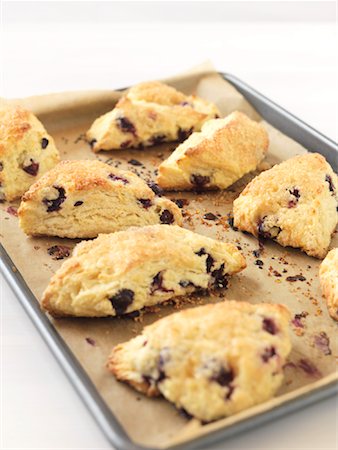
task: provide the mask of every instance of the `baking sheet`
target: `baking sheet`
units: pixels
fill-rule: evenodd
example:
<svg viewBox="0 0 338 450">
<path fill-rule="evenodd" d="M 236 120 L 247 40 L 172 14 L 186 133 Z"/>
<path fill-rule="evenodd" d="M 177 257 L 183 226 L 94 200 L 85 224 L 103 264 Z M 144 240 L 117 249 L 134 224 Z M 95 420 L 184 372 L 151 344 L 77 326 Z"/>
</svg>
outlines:
<svg viewBox="0 0 338 450">
<path fill-rule="evenodd" d="M 129 319 L 73 319 L 51 320 L 54 325 L 85 370 L 107 404 L 133 441 L 145 446 L 165 447 L 191 439 L 215 429 L 233 424 L 244 418 L 254 415 L 330 381 L 336 373 L 337 342 L 335 336 L 337 325 L 327 314 L 325 303 L 321 296 L 317 274 L 320 261 L 302 254 L 298 250 L 285 249 L 272 242 L 265 243 L 263 252 L 258 258 L 251 253 L 258 248 L 258 242 L 254 237 L 232 230 L 227 224 L 226 215 L 231 209 L 233 200 L 254 175 L 250 174 L 226 191 L 205 194 L 183 193 L 167 194 L 169 198 L 187 198 L 190 204 L 184 207 L 184 226 L 205 235 L 234 243 L 240 247 L 248 262 L 247 270 L 231 279 L 229 289 L 225 292 L 226 298 L 256 302 L 263 301 L 285 303 L 293 313 L 305 316 L 294 320 L 291 329 L 293 348 L 285 372 L 284 384 L 275 399 L 231 417 L 208 425 L 201 425 L 197 420 L 187 421 L 165 399 L 147 399 L 127 386 L 117 382 L 103 367 L 113 345 L 128 339 L 141 331 L 143 326 L 175 310 L 178 306 L 160 306 L 155 312 L 146 314 L 136 321 Z M 98 159 L 120 167 L 135 171 L 146 180 L 154 178 L 154 173 L 158 165 L 176 147 L 175 143 L 167 144 L 144 150 L 126 150 L 93 154 L 83 138 L 83 134 L 96 116 L 112 108 L 120 94 L 108 91 L 98 92 L 48 95 L 17 101 L 36 112 L 55 139 L 63 159 Z M 63 261 L 54 261 L 46 250 L 54 245 L 64 245 L 71 248 L 76 244 L 74 240 L 51 238 L 28 238 L 18 229 L 17 220 L 13 213 L 17 204 L 1 204 L 1 241 L 38 300 L 52 275 Z M 259 116 L 237 91 L 209 67 L 202 66 L 191 73 L 169 80 L 173 85 L 187 93 L 195 93 L 209 100 L 215 101 L 224 116 L 237 108 L 256 120 L 260 120 Z M 301 146 L 265 123 L 269 133 L 271 143 L 268 157 L 262 168 L 305 151 Z M 182 307 L 191 307 L 197 304 L 225 300 L 217 296 L 191 299 Z M 206 212 L 220 214 L 220 219 L 214 222 L 202 219 Z M 305 281 L 287 282 L 286 277 L 301 274 L 305 277 Z M 134 166 L 128 163 L 132 158 L 142 162 L 144 167 Z M 262 269 L 253 263 L 260 258 L 264 264 Z M 330 246 L 338 246 L 337 233 Z"/>
</svg>

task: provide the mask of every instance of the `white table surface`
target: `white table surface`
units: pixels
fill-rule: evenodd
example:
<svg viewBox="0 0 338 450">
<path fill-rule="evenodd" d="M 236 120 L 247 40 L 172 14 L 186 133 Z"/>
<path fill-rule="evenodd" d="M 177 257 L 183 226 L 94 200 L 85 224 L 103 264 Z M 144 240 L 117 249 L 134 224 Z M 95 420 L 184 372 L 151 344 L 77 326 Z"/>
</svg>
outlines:
<svg viewBox="0 0 338 450">
<path fill-rule="evenodd" d="M 1 38 L 2 96 L 17 97 L 54 91 L 94 88 L 103 89 L 129 85 L 138 81 L 169 76 L 211 58 L 217 69 L 235 74 L 331 138 L 337 140 L 337 45 L 337 32 L 333 22 L 311 23 L 266 22 L 262 23 L 186 23 L 182 20 L 178 23 L 81 23 L 70 20 L 65 25 L 59 22 L 7 23 L 5 17 Z M 75 392 L 18 302 L 5 281 L 1 277 L 1 449 L 90 450 L 107 449 L 111 447 Z M 332 398 L 219 444 L 215 449 L 267 449 L 271 450 L 312 449 L 325 450 L 337 448 L 337 400 Z"/>
</svg>

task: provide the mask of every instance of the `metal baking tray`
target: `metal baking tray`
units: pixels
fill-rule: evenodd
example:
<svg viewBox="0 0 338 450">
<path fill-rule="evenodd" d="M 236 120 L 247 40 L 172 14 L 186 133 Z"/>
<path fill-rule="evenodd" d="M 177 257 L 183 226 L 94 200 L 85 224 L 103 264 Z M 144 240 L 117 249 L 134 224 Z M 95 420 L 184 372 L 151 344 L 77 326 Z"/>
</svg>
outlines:
<svg viewBox="0 0 338 450">
<path fill-rule="evenodd" d="M 56 358 L 76 390 L 112 445 L 117 449 L 124 450 L 151 450 L 151 447 L 145 447 L 133 443 L 114 415 L 101 397 L 86 373 L 65 342 L 44 313 L 40 309 L 39 304 L 20 273 L 2 245 L 0 249 L 0 269 L 9 284 L 23 307 Z M 308 125 L 234 76 L 226 73 L 220 73 L 222 77 L 236 88 L 249 102 L 263 118 L 276 128 L 302 145 L 310 151 L 315 151 L 324 155 L 335 171 L 338 171 L 338 147 L 336 143 Z M 337 377 L 333 377 L 329 383 L 318 384 L 316 388 L 276 406 L 271 410 L 262 412 L 252 417 L 244 419 L 226 428 L 214 431 L 185 443 L 169 447 L 173 450 L 207 448 L 213 444 L 236 434 L 253 428 L 287 414 L 334 395 L 338 392 Z"/>
</svg>

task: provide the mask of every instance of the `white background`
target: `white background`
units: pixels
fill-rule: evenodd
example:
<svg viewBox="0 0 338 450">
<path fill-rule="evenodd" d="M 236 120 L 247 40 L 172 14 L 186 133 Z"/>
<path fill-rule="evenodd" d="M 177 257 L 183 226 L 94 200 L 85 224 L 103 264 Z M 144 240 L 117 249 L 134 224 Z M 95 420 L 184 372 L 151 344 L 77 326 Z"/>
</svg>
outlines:
<svg viewBox="0 0 338 450">
<path fill-rule="evenodd" d="M 1 75 L 0 96 L 18 97 L 42 93 L 79 89 L 100 89 L 122 87 L 143 80 L 170 76 L 208 59 L 212 60 L 216 68 L 236 75 L 333 139 L 337 140 L 337 112 L 338 54 L 335 2 L 85 2 L 1 2 L 2 22 L 0 41 Z M 94 450 L 111 448 L 63 374 L 5 282 L 1 278 L 1 449 Z M 337 399 L 330 399 L 255 430 L 233 438 L 219 445 L 217 449 L 306 449 L 331 450 L 337 448 Z"/>
</svg>

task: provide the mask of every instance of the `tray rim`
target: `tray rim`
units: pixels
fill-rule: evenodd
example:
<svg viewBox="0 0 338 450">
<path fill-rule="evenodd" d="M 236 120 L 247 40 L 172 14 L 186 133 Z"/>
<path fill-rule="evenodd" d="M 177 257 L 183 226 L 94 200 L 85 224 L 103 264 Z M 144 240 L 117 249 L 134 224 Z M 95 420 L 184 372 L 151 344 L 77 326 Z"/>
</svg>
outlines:
<svg viewBox="0 0 338 450">
<path fill-rule="evenodd" d="M 27 285 L 23 277 L 13 262 L 2 244 L 0 244 L 0 270 L 8 284 L 58 362 L 66 375 L 110 443 L 118 450 L 157 450 L 159 447 L 147 447 L 134 443 L 105 403 L 86 373 L 61 336 L 40 308 L 37 300 Z M 329 397 L 338 394 L 338 373 L 321 378 L 322 383 L 309 392 L 301 393 L 295 398 L 286 400 L 280 404 L 264 411 L 255 416 L 243 419 L 235 424 L 218 429 L 180 444 L 166 447 L 171 450 L 185 450 L 201 448 L 210 445 L 278 418 Z M 297 141 L 303 144 L 302 139 L 296 139 L 293 135 L 294 131 L 300 129 L 306 137 L 320 143 L 324 147 L 313 149 L 306 146 L 310 151 L 316 151 L 327 157 L 336 171 L 338 171 L 338 144 L 301 120 L 232 74 L 219 72 L 222 77 L 236 87 L 245 97 L 250 96 L 254 107 L 262 114 L 262 109 L 267 109 L 280 120 L 287 122 L 291 128 L 291 133 L 281 130 Z M 275 126 L 277 122 L 269 117 L 269 122 Z"/>
</svg>

